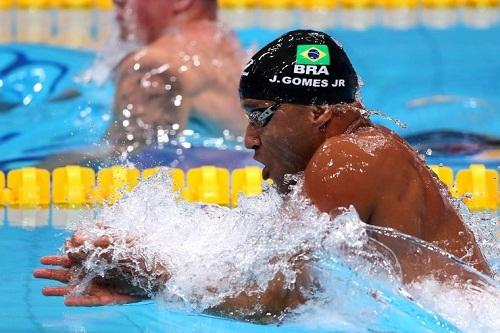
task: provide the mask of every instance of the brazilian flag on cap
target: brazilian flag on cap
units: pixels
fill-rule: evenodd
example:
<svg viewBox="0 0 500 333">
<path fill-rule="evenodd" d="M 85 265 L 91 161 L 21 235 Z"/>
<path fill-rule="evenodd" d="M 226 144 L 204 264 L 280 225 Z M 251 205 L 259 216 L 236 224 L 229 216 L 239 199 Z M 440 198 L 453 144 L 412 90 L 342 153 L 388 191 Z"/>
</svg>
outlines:
<svg viewBox="0 0 500 333">
<path fill-rule="evenodd" d="M 298 45 L 297 48 L 296 60 L 296 64 L 305 65 L 330 65 L 330 57 L 329 50 L 327 45 Z"/>
</svg>

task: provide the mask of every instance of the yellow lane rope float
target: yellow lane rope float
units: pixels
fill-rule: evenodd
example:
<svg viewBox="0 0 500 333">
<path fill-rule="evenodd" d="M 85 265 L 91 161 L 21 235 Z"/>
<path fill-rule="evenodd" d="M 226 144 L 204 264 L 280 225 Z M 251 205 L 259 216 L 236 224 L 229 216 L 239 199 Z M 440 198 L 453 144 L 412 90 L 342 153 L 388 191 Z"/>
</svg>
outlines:
<svg viewBox="0 0 500 333">
<path fill-rule="evenodd" d="M 24 168 L 11 171 L 6 175 L 0 171 L 0 205 L 19 207 L 41 207 L 53 204 L 62 207 L 81 207 L 105 204 L 112 205 L 120 199 L 125 191 L 132 191 L 140 182 L 148 179 L 156 174 L 161 168 L 141 170 L 120 166 L 114 166 L 100 170 L 96 175 L 92 169 L 76 166 L 68 166 L 54 169 L 51 175 L 48 170 L 33 168 Z M 256 196 L 262 193 L 263 181 L 260 168 L 253 166 L 231 171 L 227 169 L 213 166 L 204 166 L 199 168 L 190 169 L 185 173 L 182 169 L 168 168 L 172 179 L 173 190 L 180 193 L 182 198 L 187 201 L 236 207 L 240 196 Z M 499 176 L 498 170 L 488 169 L 482 164 L 472 164 L 469 168 L 458 171 L 455 177 L 451 168 L 445 166 L 429 165 L 435 174 L 448 188 L 454 197 L 463 199 L 464 203 L 472 210 L 496 210 L 500 208 Z"/>
<path fill-rule="evenodd" d="M 425 0 L 421 1 L 411 0 L 219 0 L 219 6 L 224 9 L 253 8 L 297 8 L 301 9 L 342 7 L 353 8 L 369 8 L 375 6 L 385 8 L 398 8 L 402 7 L 409 8 L 423 7 L 430 8 L 446 8 L 469 7 L 491 8 L 500 6 L 499 0 Z M 94 8 L 100 10 L 110 10 L 113 6 L 112 0 L 5 0 L 0 0 L 0 8 L 12 8 L 16 7 L 20 9 L 33 8 Z"/>
</svg>

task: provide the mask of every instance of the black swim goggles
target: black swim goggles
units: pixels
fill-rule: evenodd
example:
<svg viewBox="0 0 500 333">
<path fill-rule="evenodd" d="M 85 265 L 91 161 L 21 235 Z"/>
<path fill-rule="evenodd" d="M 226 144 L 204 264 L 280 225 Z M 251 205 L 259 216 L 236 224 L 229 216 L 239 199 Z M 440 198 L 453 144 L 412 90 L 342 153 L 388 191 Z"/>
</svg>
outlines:
<svg viewBox="0 0 500 333">
<path fill-rule="evenodd" d="M 274 104 L 268 107 L 262 107 L 251 109 L 245 108 L 245 112 L 249 120 L 249 123 L 258 127 L 263 127 L 267 125 L 271 119 L 274 114 L 279 108 L 283 103 L 279 102 L 275 102 Z"/>
</svg>

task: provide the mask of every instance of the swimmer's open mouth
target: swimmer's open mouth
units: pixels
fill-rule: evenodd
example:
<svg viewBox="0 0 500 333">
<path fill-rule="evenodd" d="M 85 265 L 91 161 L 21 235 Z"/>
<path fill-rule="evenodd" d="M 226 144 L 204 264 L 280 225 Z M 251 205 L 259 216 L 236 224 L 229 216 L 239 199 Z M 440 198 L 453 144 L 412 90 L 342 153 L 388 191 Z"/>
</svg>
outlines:
<svg viewBox="0 0 500 333">
<path fill-rule="evenodd" d="M 266 180 L 270 178 L 270 174 L 269 169 L 266 165 L 262 171 L 262 177 L 265 181 Z"/>
<path fill-rule="evenodd" d="M 264 166 L 263 170 L 262 171 L 262 177 L 265 181 L 266 180 L 270 178 L 270 172 L 269 168 L 263 161 L 259 159 L 257 155 L 257 151 L 255 151 L 253 158 L 254 160 L 263 164 Z"/>
</svg>

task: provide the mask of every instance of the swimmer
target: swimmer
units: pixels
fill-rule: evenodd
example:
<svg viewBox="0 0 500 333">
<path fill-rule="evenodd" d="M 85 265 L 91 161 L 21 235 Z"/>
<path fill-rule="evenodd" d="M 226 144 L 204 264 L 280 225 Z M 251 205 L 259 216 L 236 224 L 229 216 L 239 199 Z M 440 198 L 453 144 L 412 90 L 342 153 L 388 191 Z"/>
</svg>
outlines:
<svg viewBox="0 0 500 333">
<path fill-rule="evenodd" d="M 131 40 L 143 47 L 128 55 L 120 62 L 115 71 L 116 86 L 112 122 L 102 140 L 110 144 L 74 152 L 70 152 L 48 157 L 39 167 L 49 169 L 70 164 L 95 165 L 97 161 L 120 158 L 124 159 L 147 146 L 158 147 L 167 144 L 172 137 L 186 129 L 191 129 L 207 137 L 222 137 L 225 129 L 235 136 L 243 136 L 245 128 L 244 114 L 238 112 L 240 105 L 237 90 L 240 75 L 246 56 L 233 32 L 217 20 L 217 0 L 115 0 L 116 20 L 120 29 L 120 39 Z"/>
<path fill-rule="evenodd" d="M 107 138 L 115 150 L 121 153 L 134 152 L 146 145 L 167 143 L 169 136 L 193 125 L 204 126 L 214 136 L 222 136 L 223 130 L 227 129 L 235 135 L 244 135 L 244 116 L 234 110 L 239 109 L 239 100 L 236 91 L 244 57 L 237 39 L 233 33 L 217 21 L 217 0 L 115 0 L 117 15 L 121 38 L 136 40 L 145 47 L 129 55 L 119 64 L 116 74 L 117 87 L 114 106 L 114 121 L 107 134 Z"/>
<path fill-rule="evenodd" d="M 363 221 L 373 226 L 391 228 L 426 241 L 460 258 L 481 272 L 492 274 L 473 236 L 451 205 L 445 188 L 410 146 L 388 129 L 372 124 L 368 118 L 368 113 L 359 100 L 358 92 L 359 88 L 358 78 L 346 54 L 334 39 L 321 32 L 299 30 L 287 33 L 260 50 L 245 67 L 240 82 L 241 101 L 249 120 L 245 138 L 246 147 L 255 151 L 255 159 L 264 164 L 263 177 L 273 179 L 284 196 L 289 192 L 291 183 L 287 174 L 304 173 L 303 192 L 318 209 L 332 215 L 339 214 L 345 208 L 354 206 Z M 75 306 L 91 306 L 138 301 L 148 296 L 130 284 L 128 276 L 152 276 L 158 283 L 153 289 L 160 288 L 170 277 L 167 267 L 155 263 L 153 270 L 139 268 L 132 272 L 128 270 L 103 281 L 93 280 L 86 295 L 69 295 L 75 287 L 70 284 L 76 279 L 75 272 L 88 254 L 73 251 L 88 241 L 98 249 L 107 249 L 113 241 L 105 236 L 90 240 L 83 232 L 77 232 L 66 244 L 66 255 L 41 258 L 43 264 L 60 266 L 64 269 L 38 269 L 34 276 L 70 283 L 62 287 L 45 287 L 43 293 L 49 296 L 67 296 L 65 304 Z M 269 283 L 266 291 L 259 293 L 250 293 L 243 291 L 214 308 L 210 312 L 250 318 L 247 314 L 263 316 L 267 313 L 278 315 L 307 301 L 307 290 L 314 290 L 315 285 L 306 259 L 299 254 L 291 265 L 297 273 L 295 283 L 288 288 L 282 274 L 278 273 Z M 404 272 L 403 282 L 411 282 L 438 268 L 438 259 L 422 255 L 425 265 L 416 270 Z M 403 267 L 412 267 L 410 261 L 416 258 L 407 257 L 394 241 L 381 235 L 378 239 L 394 251 Z"/>
<path fill-rule="evenodd" d="M 368 120 L 369 111 L 365 109 L 359 100 L 359 84 L 357 75 L 344 51 L 335 40 L 323 33 L 311 31 L 297 31 L 285 35 L 268 45 L 254 56 L 244 70 L 240 85 L 240 95 L 243 107 L 250 121 L 246 131 L 245 142 L 246 148 L 254 150 L 256 160 L 264 164 L 263 177 L 273 179 L 282 192 L 287 192 L 289 186 L 284 175 L 304 172 L 304 192 L 314 205 L 324 212 L 331 213 L 339 209 L 354 206 L 363 221 L 371 225 L 390 228 L 429 242 L 462 259 L 483 273 L 490 274 L 488 265 L 473 236 L 450 203 L 450 196 L 445 187 L 412 148 L 401 138 L 385 127 L 375 125 Z"/>
</svg>

